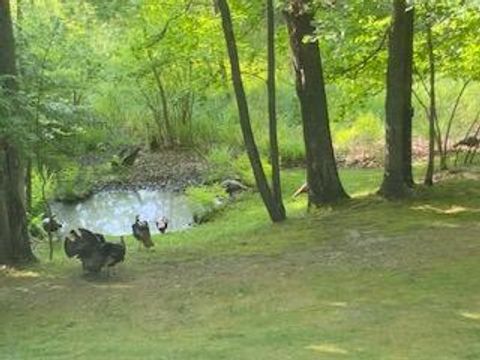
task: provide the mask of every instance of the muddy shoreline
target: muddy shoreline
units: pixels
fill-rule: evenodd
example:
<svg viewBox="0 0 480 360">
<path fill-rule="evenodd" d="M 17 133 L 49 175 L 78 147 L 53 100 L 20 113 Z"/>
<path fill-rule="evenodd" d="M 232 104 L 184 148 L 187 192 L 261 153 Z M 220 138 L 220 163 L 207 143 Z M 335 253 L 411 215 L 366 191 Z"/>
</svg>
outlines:
<svg viewBox="0 0 480 360">
<path fill-rule="evenodd" d="M 187 150 L 164 150 L 153 152 L 142 150 L 132 166 L 114 168 L 106 174 L 100 174 L 87 190 L 74 194 L 70 193 L 68 197 L 55 197 L 55 201 L 70 203 L 75 203 L 83 201 L 100 192 L 107 191 L 161 190 L 175 192 L 182 192 L 190 186 L 197 186 L 205 183 L 206 174 L 208 167 L 207 162 L 198 153 Z M 78 160 L 79 166 L 93 171 L 107 164 L 111 166 L 111 160 L 114 154 L 89 154 L 86 158 Z"/>
</svg>

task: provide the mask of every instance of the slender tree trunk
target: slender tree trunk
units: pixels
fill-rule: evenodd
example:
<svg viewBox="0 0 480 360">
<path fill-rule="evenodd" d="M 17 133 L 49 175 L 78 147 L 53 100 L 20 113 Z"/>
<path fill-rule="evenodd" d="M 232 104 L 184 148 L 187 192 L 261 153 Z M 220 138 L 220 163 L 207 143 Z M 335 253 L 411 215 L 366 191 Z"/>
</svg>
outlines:
<svg viewBox="0 0 480 360">
<path fill-rule="evenodd" d="M 322 65 L 318 41 L 309 39 L 314 36 L 315 29 L 312 24 L 314 18 L 312 2 L 304 0 L 289 0 L 289 10 L 285 11 L 285 15 L 288 27 L 294 67 L 296 78 L 296 90 L 300 102 L 306 151 L 307 181 L 309 188 L 309 205 L 319 206 L 328 203 L 333 203 L 348 197 L 343 188 L 338 175 L 330 131 L 326 95 Z"/>
<path fill-rule="evenodd" d="M 448 145 L 451 128 L 461 99 L 467 87 L 471 81 L 469 78 L 467 81 L 465 81 L 455 101 L 454 106 L 451 113 L 448 121 L 443 144 L 443 151 L 441 154 L 441 162 L 440 166 L 441 170 L 446 170 L 448 167 L 447 161 L 448 155 Z"/>
<path fill-rule="evenodd" d="M 46 188 L 48 180 L 47 179 L 45 166 L 41 165 L 44 163 L 40 158 L 37 161 L 39 165 L 38 171 L 42 181 L 41 188 L 42 201 L 43 201 L 45 208 L 45 212 L 48 219 L 53 219 L 53 213 L 50 205 L 47 198 L 46 192 Z M 52 231 L 47 231 L 48 240 L 49 248 L 49 260 L 52 261 L 53 259 L 53 251 L 54 253 Z"/>
<path fill-rule="evenodd" d="M 413 7 L 406 12 L 406 23 L 407 28 L 406 33 L 406 55 L 405 78 L 406 84 L 405 88 L 406 106 L 408 110 L 405 115 L 405 126 L 403 135 L 404 137 L 404 172 L 405 182 L 409 187 L 413 187 L 415 183 L 414 182 L 412 168 L 412 124 L 414 113 L 412 102 L 412 92 L 413 70 L 413 47 L 415 12 Z"/>
<path fill-rule="evenodd" d="M 267 38 L 268 50 L 268 79 L 267 83 L 268 87 L 269 128 L 270 144 L 270 153 L 272 168 L 272 193 L 279 212 L 284 219 L 286 216 L 286 212 L 283 203 L 281 187 L 279 154 L 277 132 L 276 96 L 275 71 L 275 32 L 273 0 L 267 0 L 267 24 L 268 32 Z"/>
<path fill-rule="evenodd" d="M 432 186 L 433 184 L 433 180 L 435 157 L 435 129 L 436 111 L 436 107 L 435 70 L 435 61 L 433 49 L 433 39 L 431 26 L 429 23 L 427 30 L 427 44 L 429 60 L 430 86 L 430 92 L 429 96 L 430 100 L 430 104 L 428 113 L 429 123 L 429 152 L 427 170 L 424 181 L 425 185 Z M 441 148 L 440 151 L 441 154 Z"/>
<path fill-rule="evenodd" d="M 170 120 L 170 113 L 168 108 L 168 104 L 167 97 L 163 83 L 159 74 L 155 70 L 155 75 L 159 90 L 160 100 L 161 98 L 163 116 L 165 124 L 167 146 L 173 146 L 175 142 L 173 131 Z"/>
<path fill-rule="evenodd" d="M 156 66 L 155 67 L 153 56 L 151 50 L 147 49 L 147 56 L 148 56 L 151 68 L 158 90 L 160 98 L 162 105 L 162 109 L 165 126 L 165 136 L 166 146 L 169 147 L 174 144 L 174 138 L 170 120 L 170 110 L 169 112 L 167 97 L 163 82 Z"/>
<path fill-rule="evenodd" d="M 411 114 L 411 107 L 408 99 L 411 94 L 411 79 L 407 79 L 405 74 L 410 73 L 407 69 L 411 60 L 407 58 L 411 55 L 409 42 L 414 38 L 410 34 L 411 28 L 405 0 L 394 0 L 393 21 L 389 36 L 389 53 L 387 75 L 386 120 L 386 138 L 384 178 L 380 192 L 386 198 L 403 198 L 409 193 L 405 170 L 408 159 L 405 159 L 406 130 L 405 121 Z"/>
<path fill-rule="evenodd" d="M 0 137 L 0 227 L 0 263 L 6 263 L 11 264 L 34 260 L 29 241 L 25 208 L 25 186 L 24 169 L 21 163 L 19 154 L 16 148 L 9 139 Z M 17 87 L 15 79 L 16 74 L 15 55 L 15 48 L 9 2 L 8 0 L 0 0 L 0 76 L 1 80 L 0 85 L 6 96 L 14 97 Z"/>
<path fill-rule="evenodd" d="M 242 80 L 238 55 L 229 7 L 226 0 L 217 0 L 218 9 L 221 15 L 224 34 L 231 66 L 232 81 L 236 96 L 241 128 L 247 152 L 258 189 L 272 221 L 276 222 L 284 220 L 284 218 L 276 205 L 267 181 L 256 144 L 251 126 L 248 106 Z"/>
</svg>

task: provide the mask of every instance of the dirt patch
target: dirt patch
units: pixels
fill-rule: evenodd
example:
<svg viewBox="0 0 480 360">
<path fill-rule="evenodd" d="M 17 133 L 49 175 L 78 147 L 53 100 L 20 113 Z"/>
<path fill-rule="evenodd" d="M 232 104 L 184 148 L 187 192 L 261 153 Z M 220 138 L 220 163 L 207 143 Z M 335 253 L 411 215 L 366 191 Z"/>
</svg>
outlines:
<svg viewBox="0 0 480 360">
<path fill-rule="evenodd" d="M 112 189 L 152 188 L 159 188 L 180 191 L 191 185 L 197 185 L 203 182 L 207 167 L 206 161 L 198 154 L 192 151 L 164 150 L 153 152 L 142 150 L 133 165 L 129 167 L 125 167 L 120 170 L 123 174 L 119 178 L 106 180 L 96 186 L 96 190 Z"/>
<path fill-rule="evenodd" d="M 152 183 L 162 187 L 183 187 L 200 183 L 202 180 L 207 168 L 206 161 L 195 152 L 185 151 L 179 151 L 163 150 L 156 152 L 142 152 L 131 169 L 128 181 L 135 184 Z"/>
<path fill-rule="evenodd" d="M 459 169 L 444 171 L 435 174 L 434 179 L 435 182 L 439 182 L 453 179 L 458 180 L 473 180 L 477 181 L 480 180 L 480 168 L 469 167 L 465 169 Z"/>
</svg>

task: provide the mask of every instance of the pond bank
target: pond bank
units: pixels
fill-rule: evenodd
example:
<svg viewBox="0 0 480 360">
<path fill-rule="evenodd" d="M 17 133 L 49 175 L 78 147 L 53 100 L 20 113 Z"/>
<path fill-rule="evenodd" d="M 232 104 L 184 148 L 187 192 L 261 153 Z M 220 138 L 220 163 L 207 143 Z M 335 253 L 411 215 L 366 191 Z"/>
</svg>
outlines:
<svg viewBox="0 0 480 360">
<path fill-rule="evenodd" d="M 191 186 L 202 184 L 207 170 L 207 163 L 200 155 L 192 151 L 182 150 L 165 150 L 154 152 L 141 150 L 133 166 L 123 167 L 113 167 L 108 158 L 102 154 L 97 156 L 90 154 L 87 160 L 80 159 L 76 168 L 61 174 L 53 197 L 55 201 L 74 203 L 86 200 L 96 193 L 107 191 L 162 190 L 174 192 L 180 192 Z"/>
</svg>

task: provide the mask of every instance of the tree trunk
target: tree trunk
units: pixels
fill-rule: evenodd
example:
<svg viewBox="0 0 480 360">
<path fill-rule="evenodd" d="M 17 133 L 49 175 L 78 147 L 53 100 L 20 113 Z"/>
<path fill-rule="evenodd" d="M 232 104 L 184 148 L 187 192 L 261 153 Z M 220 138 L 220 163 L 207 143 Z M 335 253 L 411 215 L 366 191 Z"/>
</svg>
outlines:
<svg viewBox="0 0 480 360">
<path fill-rule="evenodd" d="M 404 176 L 407 186 L 412 187 L 415 185 L 413 177 L 412 166 L 412 123 L 414 114 L 414 110 L 412 104 L 412 93 L 413 71 L 413 45 L 415 12 L 413 7 L 406 12 L 406 21 L 407 25 L 406 34 L 406 55 L 405 78 L 406 83 L 405 89 L 406 105 L 407 111 L 405 115 L 405 129 L 403 134 L 404 138 Z"/>
<path fill-rule="evenodd" d="M 431 26 L 432 25 L 428 24 L 427 33 L 427 42 L 429 61 L 430 85 L 430 92 L 429 96 L 430 100 L 430 104 L 428 113 L 429 123 L 429 152 L 427 170 L 425 177 L 424 184 L 428 186 L 433 186 L 433 180 L 435 157 L 435 129 L 436 111 L 436 107 L 435 70 L 435 61 L 433 49 L 433 39 Z M 439 151 L 441 154 L 441 147 Z"/>
<path fill-rule="evenodd" d="M 13 245 L 11 239 L 11 234 L 9 218 L 8 193 L 8 182 L 6 169 L 7 159 L 6 148 L 4 149 L 5 144 L 2 144 L 0 138 L 0 264 L 13 263 L 15 258 Z"/>
<path fill-rule="evenodd" d="M 12 264 L 34 260 L 28 236 L 25 206 L 25 181 L 24 172 L 17 149 L 11 143 L 10 139 L 0 138 L 0 259 L 0 263 Z M 15 79 L 16 72 L 15 61 L 15 49 L 9 2 L 8 0 L 0 0 L 0 75 L 3 79 L 0 85 L 8 96 L 14 96 L 17 87 Z"/>
<path fill-rule="evenodd" d="M 13 28 L 11 18 L 9 0 L 0 0 L 0 75 L 6 77 L 1 80 L 0 86 L 2 86 L 7 93 L 16 91 L 17 87 L 15 77 L 17 74 L 15 60 L 15 47 L 13 33 Z"/>
<path fill-rule="evenodd" d="M 403 198 L 409 193 L 405 170 L 408 159 L 405 159 L 407 138 L 405 122 L 411 114 L 408 98 L 411 93 L 411 79 L 406 78 L 407 70 L 411 55 L 409 41 L 414 38 L 409 34 L 412 30 L 407 12 L 405 0 L 394 0 L 393 21 L 389 36 L 389 51 L 387 75 L 386 120 L 386 138 L 384 178 L 380 192 L 386 198 Z"/>
<path fill-rule="evenodd" d="M 331 137 L 323 72 L 318 41 L 310 39 L 314 34 L 315 29 L 312 24 L 314 17 L 311 1 L 301 0 L 290 0 L 289 10 L 285 11 L 285 15 L 288 27 L 294 67 L 296 78 L 296 90 L 300 102 L 303 126 L 304 139 L 306 151 L 307 181 L 309 188 L 309 205 L 319 206 L 328 203 L 333 203 L 348 197 L 343 188 L 338 175 Z"/>
<path fill-rule="evenodd" d="M 154 62 L 153 56 L 151 50 L 148 48 L 147 53 L 152 71 L 155 80 L 162 105 L 162 109 L 165 126 L 165 146 L 169 147 L 174 145 L 174 135 L 172 130 L 170 121 L 170 117 L 167 98 L 164 86 L 157 68 Z"/>
<path fill-rule="evenodd" d="M 258 150 L 255 142 L 250 120 L 249 110 L 241 76 L 240 67 L 229 7 L 226 0 L 217 0 L 218 9 L 221 15 L 224 34 L 230 61 L 233 86 L 235 91 L 241 127 L 246 149 L 259 192 L 266 207 L 270 217 L 275 223 L 284 219 L 275 203 L 265 175 Z"/>
<path fill-rule="evenodd" d="M 441 154 L 441 162 L 440 166 L 441 170 L 447 170 L 448 166 L 447 162 L 448 158 L 448 146 L 450 133 L 454 118 L 459 105 L 461 99 L 467 87 L 472 80 L 468 79 L 464 83 L 455 101 L 454 106 L 451 113 L 448 121 L 443 144 L 443 151 Z"/>
<path fill-rule="evenodd" d="M 267 82 L 268 90 L 269 127 L 270 145 L 270 153 L 272 168 L 272 194 L 279 212 L 284 219 L 286 216 L 286 212 L 283 203 L 281 187 L 280 169 L 277 130 L 276 97 L 275 70 L 275 32 L 273 0 L 267 0 L 267 24 L 268 66 L 268 78 Z"/>
<path fill-rule="evenodd" d="M 21 164 L 19 154 L 15 148 L 4 142 L 0 149 L 0 225 L 3 227 L 0 230 L 0 263 L 11 264 L 33 261 L 34 257 L 30 247 L 30 245 L 27 228 L 27 223 L 23 193 L 25 192 L 24 169 Z"/>
<path fill-rule="evenodd" d="M 25 205 L 27 213 L 31 214 L 32 208 L 32 182 L 33 170 L 32 159 L 28 159 L 26 169 L 25 179 L 26 185 L 26 198 Z"/>
</svg>

